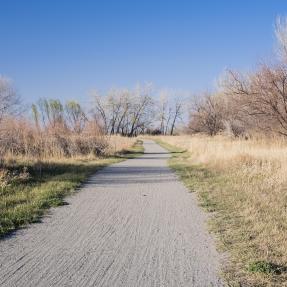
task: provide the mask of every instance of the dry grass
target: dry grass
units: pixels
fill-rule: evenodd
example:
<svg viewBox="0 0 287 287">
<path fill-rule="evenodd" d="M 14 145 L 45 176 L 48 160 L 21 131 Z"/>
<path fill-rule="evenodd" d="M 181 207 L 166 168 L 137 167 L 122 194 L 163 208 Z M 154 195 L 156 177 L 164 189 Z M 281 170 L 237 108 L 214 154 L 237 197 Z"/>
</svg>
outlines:
<svg viewBox="0 0 287 287">
<path fill-rule="evenodd" d="M 110 137 L 105 139 L 109 148 L 100 156 L 96 156 L 92 153 L 83 155 L 75 154 L 73 156 L 65 157 L 57 153 L 52 153 L 50 157 L 46 156 L 41 159 L 32 157 L 30 152 L 27 156 L 8 153 L 3 159 L 0 168 L 0 237 L 18 228 L 39 220 L 45 211 L 52 206 L 56 206 L 64 204 L 64 197 L 70 193 L 84 181 L 90 174 L 94 173 L 99 169 L 107 165 L 139 154 L 142 148 L 140 145 L 134 145 L 138 139 L 135 138 Z M 130 152 L 127 156 L 125 155 L 128 151 Z"/>
<path fill-rule="evenodd" d="M 226 277 L 231 286 L 287 286 L 287 277 L 286 273 L 287 261 L 287 194 L 286 189 L 287 185 L 287 142 L 283 138 L 246 140 L 242 139 L 232 139 L 220 136 L 215 137 L 199 136 L 178 136 L 174 137 L 161 137 L 161 140 L 174 146 L 182 148 L 189 152 L 177 157 L 172 164 L 177 168 L 181 168 L 182 175 L 190 188 L 200 192 L 198 193 L 203 205 L 211 211 L 216 211 L 212 221 L 212 228 L 221 238 L 219 246 L 228 252 L 230 256 L 230 264 L 226 270 Z"/>
<path fill-rule="evenodd" d="M 110 155 L 113 154 L 115 154 L 124 150 L 126 150 L 130 149 L 132 145 L 134 145 L 137 140 L 137 138 L 135 137 L 125 137 L 118 135 L 114 135 L 112 136 L 107 136 L 108 146 L 106 153 Z"/>
</svg>

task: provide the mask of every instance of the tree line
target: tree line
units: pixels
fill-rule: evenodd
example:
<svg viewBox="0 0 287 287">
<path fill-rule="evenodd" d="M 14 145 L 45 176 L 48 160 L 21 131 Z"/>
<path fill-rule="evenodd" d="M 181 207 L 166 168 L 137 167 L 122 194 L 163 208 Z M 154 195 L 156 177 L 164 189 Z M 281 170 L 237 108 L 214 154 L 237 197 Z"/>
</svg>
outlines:
<svg viewBox="0 0 287 287">
<path fill-rule="evenodd" d="M 214 93 L 205 93 L 196 97 L 192 102 L 189 118 L 188 128 L 191 133 L 206 133 L 212 136 L 223 132 L 227 132 L 235 136 L 243 135 L 248 136 L 258 132 L 266 134 L 277 134 L 287 136 L 287 23 L 286 19 L 278 18 L 276 24 L 275 33 L 277 38 L 278 46 L 277 57 L 273 59 L 272 64 L 261 63 L 254 72 L 246 73 L 241 73 L 237 71 L 228 70 L 220 82 L 219 87 Z"/>
<path fill-rule="evenodd" d="M 150 86 L 146 85 L 132 89 L 114 89 L 104 94 L 93 92 L 91 96 L 91 104 L 89 109 L 84 108 L 81 104 L 74 100 L 62 101 L 58 99 L 41 99 L 34 103 L 29 111 L 23 112 L 23 104 L 11 81 L 4 77 L 0 77 L 0 158 L 5 154 L 11 154 L 28 155 L 36 158 L 53 156 L 57 157 L 93 154 L 97 155 L 105 152 L 110 143 L 107 136 L 118 135 L 132 137 L 142 134 L 174 134 L 178 123 L 182 116 L 183 110 L 182 99 L 170 99 L 165 95 L 158 97 L 154 94 Z"/>
<path fill-rule="evenodd" d="M 182 119 L 183 109 L 183 100 L 178 98 L 170 100 L 167 95 L 162 93 L 157 99 L 152 95 L 150 86 L 142 86 L 133 90 L 123 89 L 118 90 L 114 89 L 110 91 L 105 95 L 101 95 L 96 92 L 94 92 L 92 96 L 94 104 L 93 116 L 101 123 L 104 128 L 105 133 L 112 135 L 115 134 L 119 134 L 123 136 L 136 136 L 140 134 L 168 134 L 173 135 L 177 124 Z"/>
</svg>

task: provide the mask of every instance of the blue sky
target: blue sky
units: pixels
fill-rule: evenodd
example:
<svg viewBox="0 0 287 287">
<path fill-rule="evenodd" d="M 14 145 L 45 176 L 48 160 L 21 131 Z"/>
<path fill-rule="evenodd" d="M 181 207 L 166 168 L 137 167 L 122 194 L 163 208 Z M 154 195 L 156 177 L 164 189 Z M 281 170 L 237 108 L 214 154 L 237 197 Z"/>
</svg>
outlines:
<svg viewBox="0 0 287 287">
<path fill-rule="evenodd" d="M 246 70 L 251 69 L 263 59 L 271 56 L 274 49 L 275 41 L 273 30 L 276 16 L 287 15 L 287 0 L 281 0 L 172 0 L 100 0 L 0 0 L 0 74 L 7 76 L 13 80 L 24 100 L 29 104 L 41 97 L 69 99 L 77 99 L 83 102 L 87 100 L 89 91 L 95 88 L 103 92 L 112 87 L 134 87 L 136 83 L 152 82 L 157 89 L 165 88 L 195 92 L 212 88 L 217 77 L 227 68 Z"/>
</svg>

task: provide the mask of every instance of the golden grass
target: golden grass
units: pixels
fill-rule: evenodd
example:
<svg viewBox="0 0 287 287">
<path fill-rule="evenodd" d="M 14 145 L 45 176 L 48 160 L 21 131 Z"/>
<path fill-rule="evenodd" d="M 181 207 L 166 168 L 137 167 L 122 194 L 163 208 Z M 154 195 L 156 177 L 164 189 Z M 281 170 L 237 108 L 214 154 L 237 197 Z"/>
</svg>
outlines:
<svg viewBox="0 0 287 287">
<path fill-rule="evenodd" d="M 46 210 L 52 206 L 56 206 L 64 204 L 64 197 L 69 194 L 76 188 L 89 176 L 105 166 L 137 155 L 142 151 L 142 147 L 136 138 L 125 138 L 116 136 L 108 139 L 109 146 L 109 150 L 99 157 L 92 154 L 79 156 L 63 157 L 47 156 L 39 161 L 39 159 L 28 156 L 14 156 L 10 154 L 3 159 L 0 169 L 0 237 L 4 236 L 8 233 L 14 230 L 33 222 L 39 220 Z"/>
<path fill-rule="evenodd" d="M 221 240 L 219 245 L 230 254 L 230 263 L 226 271 L 226 277 L 232 286 L 287 286 L 287 277 L 286 273 L 287 261 L 287 171 L 287 141 L 281 138 L 244 140 L 245 139 L 233 139 L 221 136 L 212 137 L 202 136 L 176 136 L 174 137 L 160 137 L 161 140 L 171 145 L 185 149 L 190 153 L 180 160 L 184 162 L 189 178 L 188 185 L 199 192 L 199 197 L 204 204 L 215 206 L 216 213 L 212 221 L 212 228 L 219 236 Z M 204 173 L 198 173 L 198 167 L 210 172 Z M 239 281 L 241 285 L 234 283 Z"/>
<path fill-rule="evenodd" d="M 118 135 L 114 135 L 110 136 L 107 136 L 108 144 L 109 144 L 108 146 L 107 153 L 110 154 L 115 154 L 121 151 L 129 149 L 130 147 L 136 143 L 137 139 L 136 137 L 125 137 Z"/>
</svg>

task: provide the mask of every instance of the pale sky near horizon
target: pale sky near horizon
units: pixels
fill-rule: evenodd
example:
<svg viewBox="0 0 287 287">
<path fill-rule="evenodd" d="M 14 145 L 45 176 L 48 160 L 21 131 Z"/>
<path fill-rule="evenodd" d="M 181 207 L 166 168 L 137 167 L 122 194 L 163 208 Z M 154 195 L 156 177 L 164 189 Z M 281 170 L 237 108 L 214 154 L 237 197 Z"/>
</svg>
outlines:
<svg viewBox="0 0 287 287">
<path fill-rule="evenodd" d="M 81 0 L 0 0 L 0 74 L 12 78 L 25 103 L 35 102 L 39 97 L 73 99 L 85 102 L 91 89 L 105 91 L 113 87 L 134 87 L 137 83 L 152 82 L 157 89 L 167 89 L 196 92 L 212 88 L 218 76 L 227 68 L 246 70 L 254 68 L 261 60 L 270 58 L 273 52 L 275 43 L 274 28 L 276 17 L 287 15 L 287 1 L 257 0 L 213 0 L 191 1 L 183 0 L 147 0 L 143 1 L 133 0 L 109 0 L 103 1 Z"/>
</svg>

